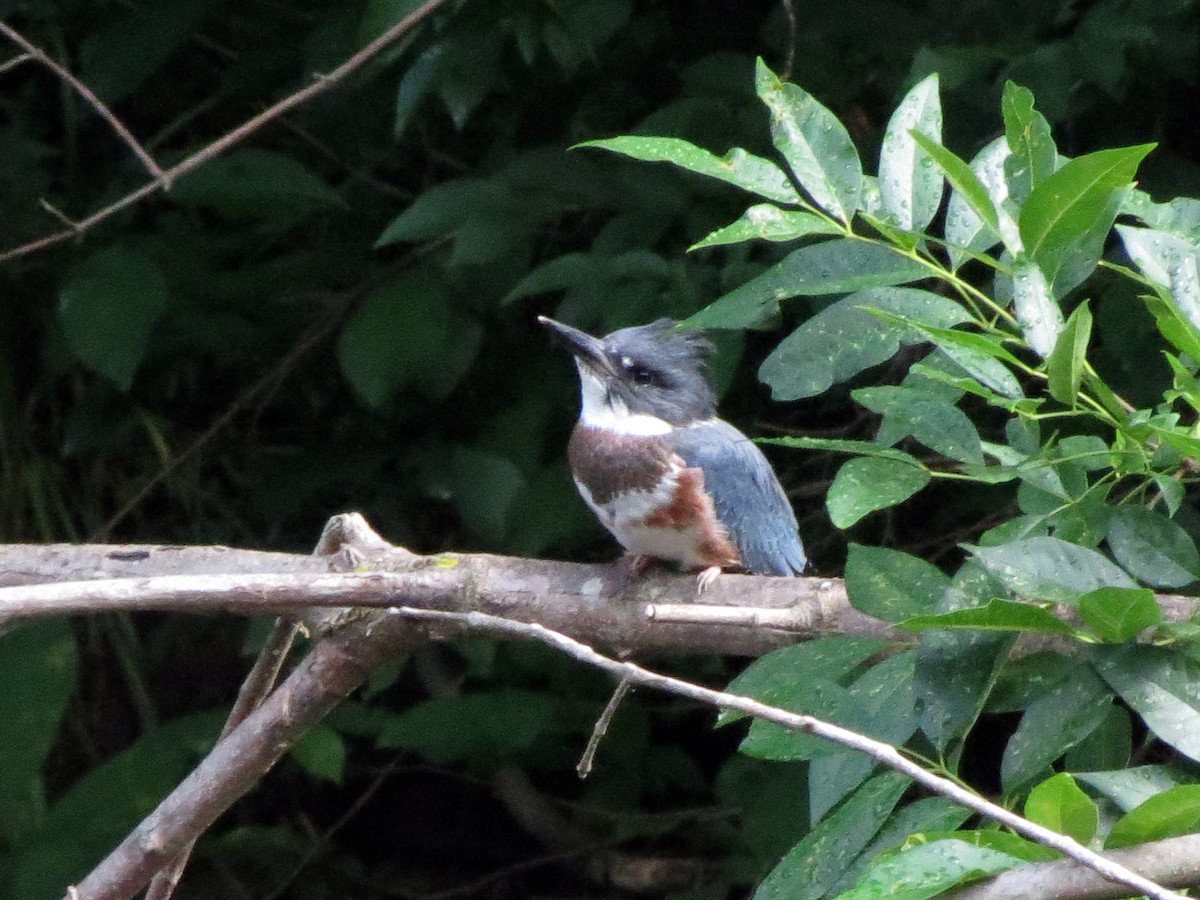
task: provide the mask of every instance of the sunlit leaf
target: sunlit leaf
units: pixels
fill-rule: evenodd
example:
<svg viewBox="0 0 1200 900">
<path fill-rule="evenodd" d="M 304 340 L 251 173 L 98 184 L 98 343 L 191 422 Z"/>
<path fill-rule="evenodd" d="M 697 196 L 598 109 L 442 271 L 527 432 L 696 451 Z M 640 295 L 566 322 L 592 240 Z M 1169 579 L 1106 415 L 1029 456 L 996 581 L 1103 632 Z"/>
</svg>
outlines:
<svg viewBox="0 0 1200 900">
<path fill-rule="evenodd" d="M 1120 588 L 1108 587 L 1089 592 L 1080 598 L 1079 607 L 1081 617 L 1086 625 L 1102 640 L 1112 643 L 1120 643 L 1134 638 L 1143 630 L 1162 623 L 1163 616 L 1152 591 L 1144 588 Z"/>
<path fill-rule="evenodd" d="M 842 233 L 842 229 L 823 217 L 806 211 L 781 209 L 770 204 L 759 204 L 749 208 L 736 222 L 718 229 L 688 248 L 689 252 L 707 247 L 737 243 L 757 239 L 775 242 L 785 242 L 811 235 L 837 235 Z"/>
<path fill-rule="evenodd" d="M 1068 406 L 1076 406 L 1086 366 L 1086 354 L 1091 335 L 1092 316 L 1087 302 L 1079 305 L 1068 319 L 1047 361 L 1048 389 L 1053 398 Z"/>
<path fill-rule="evenodd" d="M 898 227 L 906 231 L 920 230 L 927 226 L 940 207 L 944 186 L 942 171 L 933 164 L 933 157 L 923 143 L 919 144 L 915 139 L 918 134 L 937 146 L 941 142 L 942 114 L 938 92 L 938 75 L 934 72 L 909 90 L 891 117 L 882 141 L 878 178 L 884 208 Z"/>
<path fill-rule="evenodd" d="M 826 504 L 832 523 L 839 528 L 849 528 L 871 512 L 888 508 L 904 501 L 925 487 L 932 477 L 929 471 L 914 460 L 912 464 L 894 459 L 871 457 L 860 457 L 845 462 L 838 471 L 826 495 Z"/>
</svg>

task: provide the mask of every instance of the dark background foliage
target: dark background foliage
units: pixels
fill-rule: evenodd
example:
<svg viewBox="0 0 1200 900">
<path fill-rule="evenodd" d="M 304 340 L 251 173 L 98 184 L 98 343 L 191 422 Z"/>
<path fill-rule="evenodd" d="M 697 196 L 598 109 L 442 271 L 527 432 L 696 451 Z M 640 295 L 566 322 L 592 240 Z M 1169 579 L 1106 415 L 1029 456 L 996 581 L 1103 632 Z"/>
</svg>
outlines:
<svg viewBox="0 0 1200 900">
<path fill-rule="evenodd" d="M 174 185 L 66 245 L 0 263 L 0 540 L 194 542 L 306 551 L 330 513 L 357 508 L 388 538 L 418 551 L 479 550 L 574 559 L 613 559 L 616 549 L 576 498 L 562 457 L 578 390 L 570 366 L 533 323 L 544 312 L 597 332 L 698 309 L 779 257 L 776 247 L 684 251 L 742 211 L 738 192 L 671 170 L 569 147 L 591 138 L 630 133 L 682 136 L 715 152 L 765 141 L 765 115 L 752 90 L 756 54 L 832 107 L 871 159 L 896 100 L 921 76 L 941 72 L 949 145 L 967 156 L 998 133 L 997 101 L 1006 78 L 1031 87 L 1065 154 L 1158 140 L 1141 185 L 1160 198 L 1200 191 L 1200 23 L 1191 0 L 815 2 L 657 3 L 628 0 L 453 2 L 368 68 Z M 182 896 L 435 896 L 614 896 L 613 878 L 579 864 L 578 845 L 704 862 L 677 886 L 681 896 L 725 896 L 754 882 L 800 833 L 798 769 L 731 756 L 736 736 L 711 732 L 704 711 L 654 699 L 625 706 L 588 782 L 572 774 L 580 745 L 608 692 L 604 680 L 535 648 L 479 644 L 431 650 L 377 677 L 368 692 L 343 708 L 203 842 Z M 33 725 L 0 715 L 0 746 L 43 742 L 46 779 L 0 790 L 0 897 L 48 897 L 106 850 L 192 763 L 215 730 L 263 629 L 234 622 L 145 617 L 42 625 L 3 645 L 1 665 L 23 686 L 12 697 L 44 711 Z M 55 2 L 0 2 L 4 18 L 81 76 L 165 165 L 183 157 L 333 66 L 416 6 L 403 3 Z M 91 109 L 43 68 L 27 62 L 0 75 L 0 252 L 59 226 L 42 202 L 78 219 L 144 183 L 147 173 Z M 771 405 L 753 375 L 769 344 L 759 335 L 718 334 L 724 414 L 750 432 L 869 437 L 874 422 L 847 404 L 844 389 L 802 404 Z M 903 509 L 858 525 L 854 537 L 938 560 L 1009 513 L 1007 490 L 929 491 Z M 820 500 L 836 463 L 816 454 L 774 455 L 819 572 L 839 572 L 847 539 L 829 524 Z M 1135 398 L 1160 362 L 1138 348 L 1151 326 L 1099 299 L 1097 325 L 1113 383 Z M 519 812 L 542 802 L 572 828 L 557 845 Z M 676 671 L 718 684 L 736 661 L 670 660 Z M 812 314 L 823 300 L 788 302 L 789 321 Z"/>
</svg>

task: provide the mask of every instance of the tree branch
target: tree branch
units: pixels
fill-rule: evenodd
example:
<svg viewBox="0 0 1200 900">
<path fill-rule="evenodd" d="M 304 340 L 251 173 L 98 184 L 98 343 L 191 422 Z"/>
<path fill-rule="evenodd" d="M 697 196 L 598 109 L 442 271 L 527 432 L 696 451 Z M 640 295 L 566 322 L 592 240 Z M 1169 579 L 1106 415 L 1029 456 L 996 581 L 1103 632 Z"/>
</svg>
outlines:
<svg viewBox="0 0 1200 900">
<path fill-rule="evenodd" d="M 168 187 L 171 179 L 142 145 L 90 88 L 41 49 L 30 42 L 5 22 L 0 21 L 0 32 L 24 51 L 25 56 L 42 64 L 68 85 L 104 119 L 118 136 L 142 163 L 157 184 Z M 80 230 L 73 222 L 67 231 L 73 235 Z"/>
<path fill-rule="evenodd" d="M 166 170 L 161 170 L 156 178 L 111 204 L 80 220 L 73 226 L 0 253 L 0 263 L 56 245 L 85 231 L 144 198 L 166 187 L 179 177 L 197 168 L 253 134 L 266 124 L 328 89 L 359 69 L 443 4 L 447 0 L 429 0 L 354 54 L 329 73 L 315 76 L 313 82 L 266 109 Z"/>
</svg>

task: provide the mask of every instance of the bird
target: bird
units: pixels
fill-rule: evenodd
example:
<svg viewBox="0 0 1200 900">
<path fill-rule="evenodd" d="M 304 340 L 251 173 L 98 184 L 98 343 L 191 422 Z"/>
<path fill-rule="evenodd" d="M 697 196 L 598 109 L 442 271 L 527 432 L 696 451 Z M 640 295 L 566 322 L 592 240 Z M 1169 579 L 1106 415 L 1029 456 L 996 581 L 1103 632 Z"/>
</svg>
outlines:
<svg viewBox="0 0 1200 900">
<path fill-rule="evenodd" d="M 604 526 L 633 557 L 635 572 L 656 558 L 699 573 L 697 589 L 700 594 L 727 568 L 760 575 L 791 576 L 802 574 L 808 565 L 794 512 L 772 467 L 759 448 L 737 428 L 717 416 L 715 396 L 704 371 L 715 346 L 700 330 L 680 328 L 678 322 L 665 318 L 640 326 L 622 328 L 601 338 L 541 315 L 537 321 L 573 356 L 580 378 L 581 412 L 568 444 L 568 460 L 579 493 Z"/>
</svg>

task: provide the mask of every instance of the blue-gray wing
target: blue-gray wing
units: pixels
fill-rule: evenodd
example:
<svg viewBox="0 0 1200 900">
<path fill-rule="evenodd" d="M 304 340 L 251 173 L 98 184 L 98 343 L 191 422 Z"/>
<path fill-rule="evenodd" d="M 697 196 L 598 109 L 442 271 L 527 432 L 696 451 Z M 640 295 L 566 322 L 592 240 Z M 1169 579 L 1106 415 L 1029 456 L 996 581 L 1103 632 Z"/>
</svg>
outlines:
<svg viewBox="0 0 1200 900">
<path fill-rule="evenodd" d="M 689 467 L 698 467 L 703 471 L 705 486 L 713 500 L 717 515 L 741 555 L 747 571 L 757 574 L 789 576 L 802 573 L 807 563 L 794 513 L 771 466 L 757 446 L 733 426 L 721 420 L 711 420 L 674 430 L 675 450 Z"/>
</svg>

